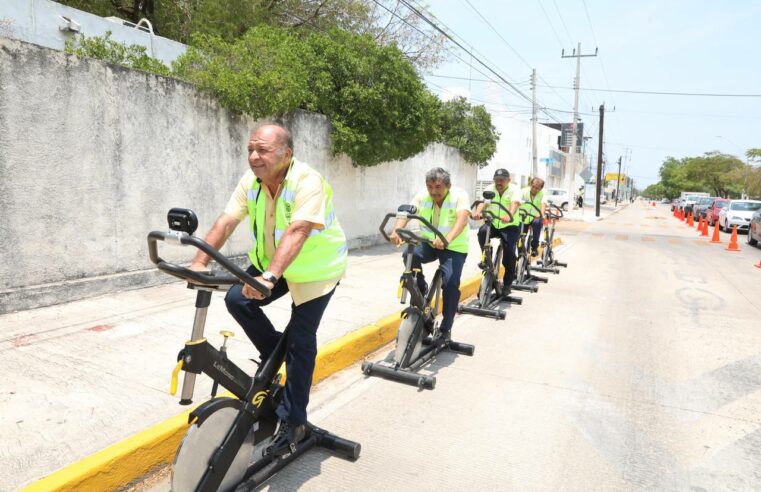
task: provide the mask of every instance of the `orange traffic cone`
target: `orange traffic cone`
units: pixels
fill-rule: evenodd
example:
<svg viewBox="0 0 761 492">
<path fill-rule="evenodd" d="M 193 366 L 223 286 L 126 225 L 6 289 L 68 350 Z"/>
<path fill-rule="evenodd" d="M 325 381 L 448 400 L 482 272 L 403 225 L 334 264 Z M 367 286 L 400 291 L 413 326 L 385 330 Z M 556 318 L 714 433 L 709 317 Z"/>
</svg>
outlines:
<svg viewBox="0 0 761 492">
<path fill-rule="evenodd" d="M 688 227 L 694 227 L 694 219 L 692 213 L 690 212 L 687 217 L 687 223 Z"/>
<path fill-rule="evenodd" d="M 699 220 L 697 230 L 698 234 L 700 234 L 702 233 L 703 225 L 703 221 L 702 216 L 699 216 Z"/>
<path fill-rule="evenodd" d="M 707 218 L 706 218 L 703 223 L 703 227 L 701 235 L 701 237 L 707 237 L 709 236 L 708 229 L 708 222 Z"/>
<path fill-rule="evenodd" d="M 714 230 L 712 238 L 710 242 L 713 243 L 721 243 L 720 237 L 719 226 L 718 221 L 717 221 L 714 226 Z"/>
<path fill-rule="evenodd" d="M 755 267 L 761 269 L 761 261 L 760 259 L 758 264 L 754 264 Z"/>
<path fill-rule="evenodd" d="M 733 228 L 731 238 L 728 246 L 726 249 L 729 251 L 734 251 L 732 252 L 740 251 L 740 249 L 738 245 L 737 236 L 737 225 L 734 225 Z"/>
</svg>

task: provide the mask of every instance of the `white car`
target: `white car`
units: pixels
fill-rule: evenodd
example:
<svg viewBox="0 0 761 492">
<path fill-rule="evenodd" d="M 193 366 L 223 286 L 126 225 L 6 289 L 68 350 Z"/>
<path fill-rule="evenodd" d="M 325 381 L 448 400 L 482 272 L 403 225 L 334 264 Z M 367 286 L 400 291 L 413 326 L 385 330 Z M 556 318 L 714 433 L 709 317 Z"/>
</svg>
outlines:
<svg viewBox="0 0 761 492">
<path fill-rule="evenodd" d="M 560 188 L 547 188 L 545 191 L 546 200 L 547 202 L 560 208 L 564 211 L 568 210 L 570 199 L 567 190 Z"/>
<path fill-rule="evenodd" d="M 750 222 L 754 212 L 761 209 L 761 201 L 757 200 L 731 200 L 728 206 L 722 209 L 719 213 L 719 228 L 729 232 L 736 224 L 738 232 L 746 232 L 749 228 Z"/>
</svg>

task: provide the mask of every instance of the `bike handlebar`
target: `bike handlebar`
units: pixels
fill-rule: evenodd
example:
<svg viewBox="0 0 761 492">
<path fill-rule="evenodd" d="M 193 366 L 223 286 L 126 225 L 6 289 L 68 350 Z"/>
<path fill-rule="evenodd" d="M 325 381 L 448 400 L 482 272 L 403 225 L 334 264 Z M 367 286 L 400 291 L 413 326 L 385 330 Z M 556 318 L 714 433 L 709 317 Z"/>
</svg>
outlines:
<svg viewBox="0 0 761 492">
<path fill-rule="evenodd" d="M 271 295 L 271 290 L 259 282 L 206 242 L 186 232 L 178 231 L 165 232 L 159 231 L 151 231 L 147 237 L 150 260 L 161 270 L 171 275 L 192 283 L 210 287 L 216 287 L 222 285 L 233 285 L 240 282 L 248 285 L 267 297 Z M 194 271 L 187 268 L 166 261 L 158 256 L 158 240 L 179 245 L 191 245 L 202 251 L 208 255 L 230 273 L 207 273 Z"/>
<path fill-rule="evenodd" d="M 439 237 L 443 243 L 445 248 L 450 244 L 444 235 L 426 219 L 416 214 L 405 211 L 399 211 L 387 214 L 379 228 L 379 230 L 383 236 L 388 242 L 392 242 L 390 236 L 386 233 L 385 228 L 388 222 L 392 217 L 409 220 L 415 219 L 422 223 L 425 227 Z M 405 242 L 424 242 L 429 243 L 433 242 L 418 235 L 408 229 L 401 228 L 396 230 L 398 236 Z"/>
<path fill-rule="evenodd" d="M 488 220 L 502 220 L 492 212 L 488 210 L 488 205 L 496 205 L 506 213 L 510 218 L 509 222 L 513 222 L 514 218 L 513 214 L 501 203 L 497 201 L 485 200 L 477 200 L 473 202 L 470 208 L 471 210 L 478 205 L 483 203 L 487 204 L 487 206 L 481 213 L 486 216 L 491 218 Z"/>
<path fill-rule="evenodd" d="M 545 213 L 547 218 L 553 220 L 557 220 L 563 218 L 564 214 L 561 208 L 553 204 L 549 204 L 549 206 Z M 557 213 L 554 211 L 551 209 L 556 209 Z"/>
</svg>

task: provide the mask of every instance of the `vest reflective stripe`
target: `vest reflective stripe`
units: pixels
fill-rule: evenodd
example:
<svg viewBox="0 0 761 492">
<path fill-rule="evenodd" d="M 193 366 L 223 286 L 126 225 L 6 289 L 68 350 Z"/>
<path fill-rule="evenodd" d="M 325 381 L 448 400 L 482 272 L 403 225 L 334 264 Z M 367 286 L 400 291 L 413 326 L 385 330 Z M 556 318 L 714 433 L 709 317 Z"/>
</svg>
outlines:
<svg viewBox="0 0 761 492">
<path fill-rule="evenodd" d="M 336 279 L 343 275 L 347 262 L 348 247 L 345 236 L 335 215 L 332 199 L 332 190 L 329 184 L 320 176 L 327 198 L 324 225 L 322 229 L 313 229 L 304 243 L 298 255 L 282 275 L 286 280 L 297 283 Z M 261 271 L 267 270 L 271 259 L 266 257 L 264 250 L 264 225 L 271 228 L 273 224 L 265 224 L 265 205 L 260 192 L 261 183 L 254 179 L 251 189 L 247 192 L 250 229 L 253 245 L 248 255 L 253 265 Z M 275 206 L 274 242 L 276 250 L 290 223 L 295 200 L 295 189 L 301 176 L 313 170 L 306 164 L 293 160 L 284 180 L 283 187 Z"/>
<path fill-rule="evenodd" d="M 444 235 L 451 231 L 456 221 L 457 212 L 456 207 L 457 203 L 450 190 L 442 204 L 439 216 L 439 223 L 436 227 Z M 468 227 L 466 225 L 458 236 L 448 245 L 447 250 L 465 253 L 468 251 Z M 430 196 L 426 196 L 421 202 L 420 208 L 418 214 L 433 224 L 434 202 Z M 437 237 L 432 231 L 425 226 L 421 224 L 421 236 L 427 239 L 432 240 Z"/>
<path fill-rule="evenodd" d="M 514 189 L 508 186 L 505 190 L 501 197 L 493 184 L 487 188 L 487 191 L 492 191 L 495 193 L 495 197 L 487 209 L 493 213 L 498 217 L 502 217 L 508 215 L 500 208 L 493 202 L 499 202 L 508 210 L 510 210 L 513 199 L 513 195 Z M 511 225 L 516 225 L 511 222 L 507 222 L 500 220 L 492 222 L 492 226 L 496 229 L 502 229 Z"/>
</svg>

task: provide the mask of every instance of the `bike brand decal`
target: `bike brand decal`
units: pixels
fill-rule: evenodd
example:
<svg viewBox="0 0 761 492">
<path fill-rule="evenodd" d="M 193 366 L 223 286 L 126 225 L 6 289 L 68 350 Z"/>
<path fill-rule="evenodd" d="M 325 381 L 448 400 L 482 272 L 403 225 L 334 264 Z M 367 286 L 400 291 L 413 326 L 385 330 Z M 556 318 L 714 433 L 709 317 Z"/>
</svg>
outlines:
<svg viewBox="0 0 761 492">
<path fill-rule="evenodd" d="M 268 391 L 267 390 L 263 390 L 258 392 L 254 395 L 252 402 L 257 408 L 260 407 L 264 400 L 267 395 Z"/>
<path fill-rule="evenodd" d="M 227 377 L 231 379 L 235 379 L 232 374 L 225 369 L 222 365 L 217 362 L 213 362 L 213 367 Z"/>
</svg>

